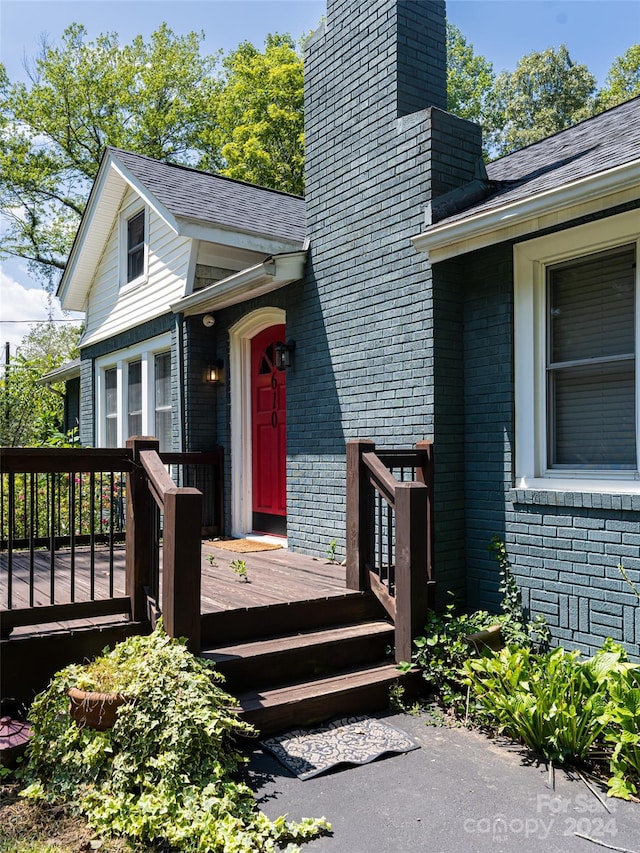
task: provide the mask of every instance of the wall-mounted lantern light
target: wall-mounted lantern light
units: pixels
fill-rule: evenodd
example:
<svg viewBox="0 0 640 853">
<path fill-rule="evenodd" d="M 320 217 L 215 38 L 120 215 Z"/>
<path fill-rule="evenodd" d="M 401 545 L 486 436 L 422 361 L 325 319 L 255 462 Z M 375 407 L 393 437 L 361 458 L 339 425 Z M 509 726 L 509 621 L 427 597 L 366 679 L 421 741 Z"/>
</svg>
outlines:
<svg viewBox="0 0 640 853">
<path fill-rule="evenodd" d="M 222 382 L 223 367 L 224 363 L 222 359 L 218 359 L 206 368 L 205 379 L 206 383 L 218 384 Z"/>
<path fill-rule="evenodd" d="M 205 314 L 202 318 L 203 325 L 207 328 L 212 328 L 215 324 L 215 317 L 211 314 Z"/>
<path fill-rule="evenodd" d="M 275 367 L 279 370 L 284 370 L 292 366 L 292 357 L 296 347 L 295 341 L 289 340 L 286 344 L 281 342 L 278 343 L 275 348 Z"/>
</svg>

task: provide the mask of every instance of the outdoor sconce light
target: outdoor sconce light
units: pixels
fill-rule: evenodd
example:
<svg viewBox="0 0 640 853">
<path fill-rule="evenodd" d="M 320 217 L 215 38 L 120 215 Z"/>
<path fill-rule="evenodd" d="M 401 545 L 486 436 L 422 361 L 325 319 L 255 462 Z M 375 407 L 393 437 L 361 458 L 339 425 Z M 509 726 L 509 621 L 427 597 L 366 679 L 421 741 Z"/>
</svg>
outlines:
<svg viewBox="0 0 640 853">
<path fill-rule="evenodd" d="M 292 355 L 296 347 L 295 341 L 289 340 L 286 344 L 281 342 L 278 343 L 275 348 L 275 367 L 279 370 L 284 370 L 292 366 Z"/>
<path fill-rule="evenodd" d="M 207 328 L 212 328 L 215 324 L 215 317 L 211 314 L 205 314 L 202 318 L 203 325 Z"/>
<path fill-rule="evenodd" d="M 219 359 L 207 367 L 205 377 L 205 382 L 213 384 L 218 384 L 222 382 L 222 377 L 223 363 L 222 359 Z"/>
</svg>

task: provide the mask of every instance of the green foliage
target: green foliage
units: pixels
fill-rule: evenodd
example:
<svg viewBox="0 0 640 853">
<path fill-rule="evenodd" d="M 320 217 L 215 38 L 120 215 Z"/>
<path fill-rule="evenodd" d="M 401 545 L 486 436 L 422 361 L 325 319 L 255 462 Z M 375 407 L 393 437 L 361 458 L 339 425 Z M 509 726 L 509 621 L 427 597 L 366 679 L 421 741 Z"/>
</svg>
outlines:
<svg viewBox="0 0 640 853">
<path fill-rule="evenodd" d="M 637 670 L 631 670 L 623 677 L 619 678 L 608 686 L 610 699 L 607 705 L 602 719 L 606 724 L 604 739 L 606 743 L 613 746 L 613 752 L 610 761 L 609 795 L 627 799 L 638 794 L 640 787 L 640 678 Z"/>
<path fill-rule="evenodd" d="M 484 630 L 498 623 L 500 618 L 485 611 L 476 611 L 471 614 L 455 614 L 455 604 L 449 603 L 441 615 L 432 611 L 428 613 L 424 634 L 414 640 L 415 650 L 413 660 L 422 670 L 423 676 L 432 689 L 437 693 L 442 703 L 457 716 L 465 714 L 466 692 L 461 682 L 460 671 L 472 652 L 470 645 L 465 640 L 466 636 Z"/>
<path fill-rule="evenodd" d="M 216 120 L 204 135 L 210 151 L 200 163 L 205 168 L 217 168 L 223 175 L 300 195 L 304 194 L 304 123 L 303 60 L 301 52 L 289 35 L 268 34 L 263 53 L 247 41 L 223 59 L 223 75 L 215 102 Z"/>
<path fill-rule="evenodd" d="M 464 665 L 465 679 L 474 696 L 498 730 L 547 758 L 559 762 L 587 760 L 595 744 L 611 745 L 609 792 L 611 796 L 627 798 L 637 793 L 640 782 L 640 673 L 637 665 L 629 663 L 623 649 L 609 638 L 592 658 L 582 661 L 578 652 L 567 652 L 562 647 L 538 656 L 529 649 L 504 648 L 499 654 L 467 661 Z"/>
<path fill-rule="evenodd" d="M 526 647 L 534 646 L 539 650 L 549 649 L 550 630 L 543 615 L 537 614 L 533 620 L 528 621 L 525 616 L 522 605 L 521 594 L 512 572 L 507 553 L 506 545 L 498 536 L 494 536 L 487 549 L 493 553 L 498 563 L 500 577 L 499 592 L 501 596 L 501 609 L 503 613 L 503 618 L 500 622 L 502 634 L 506 645 L 516 645 Z"/>
<path fill-rule="evenodd" d="M 182 641 L 170 640 L 159 627 L 151 636 L 129 638 L 89 667 L 71 665 L 56 675 L 46 690 L 35 698 L 29 717 L 35 732 L 28 750 L 28 762 L 23 774 L 27 786 L 22 795 L 77 807 L 99 834 L 124 836 L 132 842 L 160 844 L 184 851 L 221 852 L 273 850 L 286 841 L 302 841 L 317 836 L 329 827 L 323 819 L 291 823 L 282 818 L 272 821 L 257 809 L 251 790 L 233 777 L 242 760 L 234 745 L 234 737 L 253 731 L 233 711 L 233 699 L 218 686 L 220 679 L 210 662 L 190 655 Z M 108 675 L 110 685 L 126 696 L 113 729 L 102 732 L 79 727 L 69 718 L 67 688 L 80 682 L 86 688 L 101 689 Z"/>
<path fill-rule="evenodd" d="M 460 30 L 453 24 L 447 22 L 447 111 L 481 125 L 485 133 L 489 131 L 491 122 L 490 99 L 495 77 L 492 64 L 483 56 L 474 54 L 473 45 L 468 44 Z"/>
<path fill-rule="evenodd" d="M 499 730 L 515 740 L 519 740 L 536 752 L 557 762 L 564 762 L 569 759 L 584 759 L 606 725 L 599 720 L 606 706 L 606 691 L 600 687 L 593 668 L 578 663 L 579 653 L 558 648 L 543 655 L 538 655 L 525 648 L 507 647 L 495 655 L 467 661 L 464 665 L 467 681 L 480 704 L 496 722 Z"/>
<path fill-rule="evenodd" d="M 549 630 L 543 617 L 539 616 L 532 621 L 527 621 L 523 611 L 520 593 L 510 567 L 505 544 L 496 535 L 487 548 L 496 556 L 500 573 L 501 614 L 494 614 L 480 610 L 467 614 L 456 614 L 454 603 L 449 603 L 441 615 L 431 611 L 427 617 L 424 635 L 414 639 L 416 651 L 412 659 L 422 670 L 425 679 L 435 691 L 446 708 L 457 716 L 477 716 L 478 706 L 469 705 L 467 693 L 462 683 L 461 670 L 473 651 L 465 637 L 498 625 L 505 644 L 526 648 L 548 648 Z"/>
<path fill-rule="evenodd" d="M 330 542 L 326 550 L 328 562 L 332 564 L 337 563 L 336 555 L 337 543 L 337 539 L 333 538 Z"/>
<path fill-rule="evenodd" d="M 211 554 L 207 555 L 207 560 L 210 565 L 210 566 L 215 567 L 217 566 L 217 563 L 215 555 Z"/>
<path fill-rule="evenodd" d="M 598 104 L 600 109 L 610 108 L 640 94 L 640 44 L 634 44 L 621 56 L 615 59 L 608 73 L 603 90 L 598 94 Z"/>
<path fill-rule="evenodd" d="M 573 63 L 566 46 L 562 45 L 558 49 L 549 48 L 541 52 L 532 52 L 521 59 L 513 72 L 503 72 L 497 77 L 491 98 L 492 106 L 492 130 L 489 147 L 501 156 L 551 135 L 593 115 L 596 109 L 596 80 L 585 65 Z"/>
<path fill-rule="evenodd" d="M 105 146 L 112 145 L 172 162 L 190 162 L 202 144 L 201 133 L 212 124 L 213 93 L 217 84 L 213 74 L 215 59 L 199 55 L 200 34 L 177 36 L 163 23 L 146 44 L 139 35 L 128 45 L 120 45 L 117 34 L 108 32 L 89 42 L 85 28 L 74 23 L 65 30 L 59 48 L 45 42 L 30 69 L 31 84 L 10 84 L 5 74 L 0 87 L 0 207 L 10 223 L 2 242 L 2 253 L 17 255 L 29 260 L 33 271 L 52 286 L 55 271 L 62 270 Z"/>
<path fill-rule="evenodd" d="M 53 437 L 61 433 L 64 407 L 61 383 L 51 386 L 39 384 L 43 375 L 76 356 L 80 330 L 71 325 L 56 326 L 53 322 L 33 327 L 20 344 L 18 355 L 11 357 L 9 364 L 0 377 L 0 446 L 8 447 L 45 445 Z"/>
<path fill-rule="evenodd" d="M 230 567 L 234 573 L 238 576 L 239 580 L 248 584 L 249 580 L 247 573 L 247 568 L 246 561 L 241 559 L 235 559 L 230 562 Z"/>
</svg>

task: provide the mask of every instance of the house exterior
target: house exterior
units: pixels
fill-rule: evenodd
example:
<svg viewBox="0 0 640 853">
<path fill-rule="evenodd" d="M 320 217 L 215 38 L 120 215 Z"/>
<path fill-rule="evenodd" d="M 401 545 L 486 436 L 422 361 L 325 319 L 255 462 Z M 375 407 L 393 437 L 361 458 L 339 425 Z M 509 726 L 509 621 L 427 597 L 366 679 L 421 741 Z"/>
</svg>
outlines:
<svg viewBox="0 0 640 853">
<path fill-rule="evenodd" d="M 495 535 L 504 540 L 527 607 L 546 616 L 555 640 L 589 650 L 611 635 L 637 654 L 640 641 L 640 607 L 616 568 L 621 561 L 635 579 L 640 569 L 640 509 L 635 358 L 640 217 L 640 102 L 639 98 L 484 167 L 479 127 L 446 112 L 445 3 L 393 0 L 328 0 L 326 22 L 307 43 L 305 64 L 306 200 L 112 149 L 106 152 L 59 290 L 64 307 L 87 312 L 80 364 L 80 436 L 87 445 L 121 444 L 128 435 L 154 433 L 168 450 L 225 449 L 226 531 L 233 536 L 256 532 L 287 536 L 289 548 L 323 556 L 330 541 L 345 542 L 345 442 L 366 437 L 383 446 L 410 446 L 427 437 L 435 447 L 435 563 L 441 603 L 451 589 L 471 607 L 497 607 L 498 570 L 486 546 Z M 213 367 L 223 381 L 208 382 Z"/>
</svg>

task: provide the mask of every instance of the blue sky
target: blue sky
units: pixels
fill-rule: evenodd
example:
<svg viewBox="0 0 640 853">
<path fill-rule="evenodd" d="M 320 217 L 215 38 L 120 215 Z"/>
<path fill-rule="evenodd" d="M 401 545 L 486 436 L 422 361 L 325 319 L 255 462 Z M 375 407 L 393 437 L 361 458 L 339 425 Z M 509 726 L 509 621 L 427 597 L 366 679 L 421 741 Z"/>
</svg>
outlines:
<svg viewBox="0 0 640 853">
<path fill-rule="evenodd" d="M 37 53 L 41 33 L 46 33 L 50 40 L 59 40 L 64 28 L 73 22 L 84 23 L 91 39 L 104 31 L 117 31 L 123 43 L 140 33 L 147 38 L 164 20 L 178 34 L 193 30 L 205 32 L 204 51 L 231 50 L 244 39 L 261 46 L 268 32 L 289 32 L 296 37 L 315 28 L 326 8 L 323 0 L 153 0 L 0 0 L 0 55 L 11 80 L 24 79 L 23 59 Z M 640 4 L 634 0 L 447 0 L 448 19 L 459 27 L 476 52 L 492 61 L 495 71 L 513 70 L 522 55 L 565 43 L 574 61 L 586 64 L 602 86 L 612 61 L 640 39 Z M 46 301 L 37 284 L 31 280 L 25 264 L 16 260 L 7 260 L 0 271 L 0 343 L 11 341 L 12 350 L 28 330 L 28 323 L 4 322 L 10 320 L 41 320 L 47 316 Z"/>
</svg>

